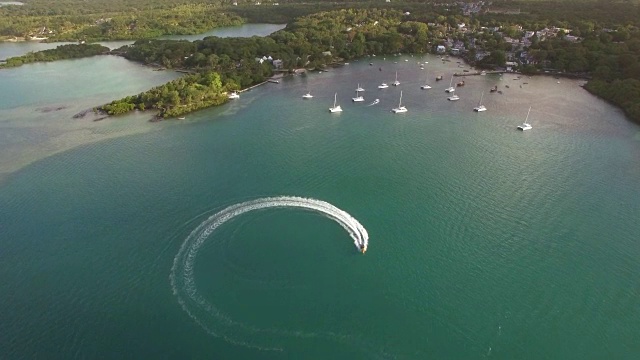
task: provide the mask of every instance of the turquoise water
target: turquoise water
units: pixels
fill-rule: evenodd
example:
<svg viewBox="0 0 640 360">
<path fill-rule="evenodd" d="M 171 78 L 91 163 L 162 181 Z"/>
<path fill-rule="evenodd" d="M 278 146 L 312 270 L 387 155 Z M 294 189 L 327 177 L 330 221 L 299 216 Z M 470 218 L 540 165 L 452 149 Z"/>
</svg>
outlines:
<svg viewBox="0 0 640 360">
<path fill-rule="evenodd" d="M 123 357 L 137 358 L 306 359 L 411 359 L 440 358 L 633 359 L 640 350 L 640 249 L 636 244 L 640 229 L 640 128 L 626 120 L 620 111 L 588 94 L 573 81 L 540 77 L 515 80 L 510 75 L 468 77 L 456 103 L 445 100 L 448 75 L 461 68 L 428 56 L 426 70 L 420 70 L 414 57 L 365 60 L 327 72 L 289 78 L 242 94 L 240 99 L 223 106 L 188 115 L 186 120 L 162 123 L 154 130 L 91 143 L 45 158 L 10 174 L 0 188 L 0 301 L 4 306 L 0 321 L 0 354 L 7 358 L 90 358 Z M 347 232 L 325 216 L 300 209 L 261 209 L 235 217 L 217 229 L 194 255 L 193 284 L 210 308 L 186 304 L 193 318 L 184 311 L 173 292 L 188 293 L 187 287 L 172 289 L 170 277 L 176 254 L 192 230 L 214 213 L 239 202 L 280 195 L 300 196 L 324 200 L 354 216 L 370 234 L 368 253 L 359 254 Z M 366 89 L 364 105 L 350 102 L 358 82 Z M 388 111 L 398 103 L 400 89 L 409 112 L 397 116 Z M 530 105 L 532 130 L 524 133 L 514 130 L 525 118 Z M 380 81 L 392 82 L 397 69 L 401 87 L 377 90 Z M 329 114 L 335 91 L 345 112 Z M 483 91 L 487 113 L 473 113 Z M 487 93 L 497 83 L 504 95 Z M 310 101 L 300 99 L 307 90 L 315 96 Z M 119 123 L 127 119 L 107 119 L 97 123 Z M 432 90 L 418 89 L 427 78 Z M 74 84 L 88 91 L 94 83 Z M 432 79 L 441 73 L 446 79 L 437 83 Z M 380 104 L 366 106 L 377 97 Z"/>
</svg>

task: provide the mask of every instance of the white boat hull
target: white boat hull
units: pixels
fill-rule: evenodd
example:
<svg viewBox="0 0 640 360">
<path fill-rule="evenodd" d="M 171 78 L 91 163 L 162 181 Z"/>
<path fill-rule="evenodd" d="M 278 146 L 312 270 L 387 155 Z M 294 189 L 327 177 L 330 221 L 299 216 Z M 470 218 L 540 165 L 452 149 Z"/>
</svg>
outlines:
<svg viewBox="0 0 640 360">
<path fill-rule="evenodd" d="M 332 113 L 342 112 L 342 110 L 340 106 L 335 106 L 337 107 L 333 107 L 328 110 Z"/>
</svg>

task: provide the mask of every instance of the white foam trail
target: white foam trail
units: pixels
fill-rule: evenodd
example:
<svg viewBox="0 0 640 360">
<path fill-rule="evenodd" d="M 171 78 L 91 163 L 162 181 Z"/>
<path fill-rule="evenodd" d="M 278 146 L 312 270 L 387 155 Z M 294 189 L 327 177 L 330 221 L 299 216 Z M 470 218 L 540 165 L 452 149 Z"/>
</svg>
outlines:
<svg viewBox="0 0 640 360">
<path fill-rule="evenodd" d="M 314 334 L 306 334 L 296 331 L 285 331 L 269 329 L 260 329 L 237 322 L 218 310 L 214 305 L 199 294 L 194 278 L 194 265 L 199 250 L 217 228 L 233 218 L 250 211 L 268 208 L 289 207 L 306 209 L 318 212 L 333 220 L 343 227 L 349 234 L 358 250 L 368 247 L 368 234 L 365 228 L 354 218 L 346 212 L 326 202 L 320 200 L 298 197 L 283 196 L 279 197 L 270 197 L 244 202 L 230 206 L 211 216 L 203 222 L 186 238 L 174 260 L 170 276 L 172 289 L 183 309 L 201 326 L 212 335 L 219 336 L 232 343 L 244 346 L 255 347 L 265 350 L 282 350 L 278 348 L 266 348 L 257 346 L 241 341 L 226 333 L 223 329 L 237 328 L 247 332 L 269 332 L 304 337 L 314 337 Z M 217 323 L 208 325 L 198 313 L 213 315 Z"/>
</svg>

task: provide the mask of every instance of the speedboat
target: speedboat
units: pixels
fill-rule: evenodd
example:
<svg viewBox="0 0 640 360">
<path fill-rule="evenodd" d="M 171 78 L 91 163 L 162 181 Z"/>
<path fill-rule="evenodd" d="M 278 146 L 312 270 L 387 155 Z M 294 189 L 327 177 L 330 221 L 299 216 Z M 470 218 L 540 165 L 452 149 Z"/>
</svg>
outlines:
<svg viewBox="0 0 640 360">
<path fill-rule="evenodd" d="M 380 89 L 385 89 L 389 87 L 386 83 L 383 83 L 377 87 Z"/>
<path fill-rule="evenodd" d="M 240 97 L 240 95 L 236 92 L 235 91 L 228 95 L 229 100 L 230 99 L 239 99 Z"/>
<path fill-rule="evenodd" d="M 311 93 L 307 93 L 303 95 L 302 98 L 305 99 L 309 99 L 313 98 L 313 95 L 309 94 Z"/>
</svg>

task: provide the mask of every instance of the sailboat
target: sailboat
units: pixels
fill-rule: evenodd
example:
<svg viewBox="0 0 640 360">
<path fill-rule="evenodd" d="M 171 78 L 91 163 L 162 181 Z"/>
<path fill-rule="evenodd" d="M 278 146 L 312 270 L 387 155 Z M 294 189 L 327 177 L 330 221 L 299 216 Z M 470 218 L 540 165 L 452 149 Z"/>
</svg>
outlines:
<svg viewBox="0 0 640 360">
<path fill-rule="evenodd" d="M 473 110 L 477 112 L 482 112 L 487 110 L 485 106 L 483 104 L 482 106 L 482 101 L 484 93 L 484 91 L 481 96 L 481 98 L 478 104 L 478 106 L 474 107 L 474 109 Z"/>
<path fill-rule="evenodd" d="M 301 97 L 304 99 L 309 99 L 313 98 L 313 95 L 310 94 L 310 92 L 308 92 Z"/>
<path fill-rule="evenodd" d="M 359 91 L 357 89 L 356 91 L 356 97 L 352 98 L 352 101 L 355 102 L 363 102 L 364 100 L 364 98 L 363 97 L 359 95 Z"/>
<path fill-rule="evenodd" d="M 356 90 L 358 92 L 363 92 L 366 90 L 359 85 L 361 84 L 358 84 L 358 86 Z"/>
<path fill-rule="evenodd" d="M 337 105 L 337 93 L 335 93 L 334 98 L 334 102 L 333 107 L 329 108 L 329 110 L 331 113 L 342 112 L 341 106 L 339 105 Z"/>
<path fill-rule="evenodd" d="M 398 80 L 397 70 L 396 73 L 396 78 L 394 82 L 391 84 L 394 86 L 399 86 L 400 84 L 400 83 Z"/>
<path fill-rule="evenodd" d="M 520 125 L 516 128 L 519 130 L 525 131 L 526 130 L 532 129 L 532 126 L 526 121 L 528 121 L 528 117 L 530 113 L 531 107 L 530 107 L 526 117 L 525 122 L 521 125 Z"/>
<path fill-rule="evenodd" d="M 421 87 L 422 88 L 420 89 L 425 90 L 433 88 L 431 86 L 427 84 L 426 79 L 425 80 L 424 86 L 423 84 Z"/>
<path fill-rule="evenodd" d="M 445 90 L 445 92 L 450 93 L 454 92 L 455 90 L 455 89 L 452 85 L 453 80 L 453 76 L 452 74 L 450 82 L 450 86 Z"/>
<path fill-rule="evenodd" d="M 402 98 L 402 90 L 400 94 L 400 99 L 399 104 L 397 108 L 393 108 L 392 111 L 392 112 L 397 113 L 403 113 L 408 111 L 406 107 L 402 106 L 402 102 L 401 104 Z"/>
<path fill-rule="evenodd" d="M 377 87 L 380 89 L 384 89 L 388 88 L 388 85 L 387 84 L 383 82 L 382 84 Z"/>
</svg>

